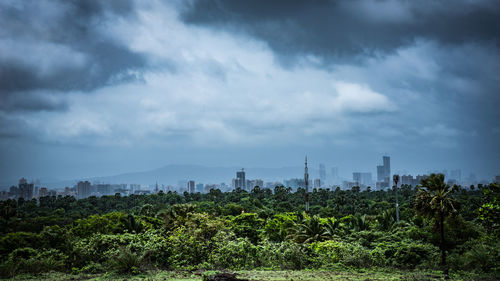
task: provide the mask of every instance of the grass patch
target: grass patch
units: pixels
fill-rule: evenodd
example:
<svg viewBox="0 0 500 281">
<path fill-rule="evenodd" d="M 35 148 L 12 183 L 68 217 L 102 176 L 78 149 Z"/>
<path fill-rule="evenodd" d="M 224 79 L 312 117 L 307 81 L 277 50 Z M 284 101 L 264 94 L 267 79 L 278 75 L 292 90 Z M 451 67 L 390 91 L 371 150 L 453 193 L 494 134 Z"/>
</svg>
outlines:
<svg viewBox="0 0 500 281">
<path fill-rule="evenodd" d="M 303 270 L 297 271 L 257 270 L 237 271 L 239 278 L 258 281 L 288 281 L 290 280 L 297 281 L 350 280 L 354 281 L 403 280 L 425 281 L 428 280 L 444 280 L 440 271 L 406 271 L 381 268 L 379 269 L 347 270 Z M 202 281 L 203 275 L 215 274 L 215 271 L 204 272 L 176 271 L 149 271 L 136 275 L 130 275 L 113 273 L 97 274 L 67 274 L 55 272 L 36 275 L 31 275 L 27 274 L 19 275 L 9 280 L 51 280 L 55 281 L 70 280 L 135 280 L 154 281 L 158 280 L 181 281 Z M 483 275 L 459 272 L 451 274 L 451 280 L 498 280 L 492 275 Z"/>
</svg>

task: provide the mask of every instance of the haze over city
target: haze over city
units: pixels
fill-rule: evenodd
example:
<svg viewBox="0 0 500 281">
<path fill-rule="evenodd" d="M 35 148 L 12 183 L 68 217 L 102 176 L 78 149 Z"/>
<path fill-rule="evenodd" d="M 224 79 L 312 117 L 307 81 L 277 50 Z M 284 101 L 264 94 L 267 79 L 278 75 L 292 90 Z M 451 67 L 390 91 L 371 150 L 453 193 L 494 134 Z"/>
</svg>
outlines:
<svg viewBox="0 0 500 281">
<path fill-rule="evenodd" d="M 436 171 L 461 170 L 463 179 L 472 174 L 489 181 L 500 172 L 500 77 L 500 55 L 498 41 L 500 30 L 500 5 L 494 1 L 124 1 L 14 1 L 0 1 L 0 187 L 5 188 L 17 184 L 21 177 L 46 183 L 102 177 L 157 169 L 169 165 L 195 165 L 230 168 L 227 177 L 232 178 L 238 169 L 296 167 L 298 179 L 303 176 L 304 157 L 308 155 L 315 178 L 319 163 L 338 168 L 341 177 L 352 179 L 352 172 L 371 172 L 374 180 L 383 155 L 390 155 L 392 172 L 416 175 Z"/>
</svg>

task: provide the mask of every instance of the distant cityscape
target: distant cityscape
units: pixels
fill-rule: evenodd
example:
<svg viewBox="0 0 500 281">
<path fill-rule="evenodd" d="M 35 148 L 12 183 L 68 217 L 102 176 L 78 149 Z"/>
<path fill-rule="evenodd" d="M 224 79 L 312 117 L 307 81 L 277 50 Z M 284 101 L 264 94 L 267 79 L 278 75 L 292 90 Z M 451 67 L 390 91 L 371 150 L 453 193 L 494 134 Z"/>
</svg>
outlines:
<svg viewBox="0 0 500 281">
<path fill-rule="evenodd" d="M 67 186 L 62 189 L 50 189 L 41 185 L 39 180 L 28 182 L 25 178 L 21 178 L 17 186 L 13 185 L 8 190 L 0 191 L 0 200 L 17 199 L 31 200 L 47 196 L 72 196 L 78 199 L 82 199 L 93 196 L 97 197 L 117 194 L 121 196 L 153 194 L 162 192 L 193 193 L 208 193 L 212 190 L 219 190 L 223 192 L 231 191 L 238 188 L 250 192 L 254 187 L 273 189 L 277 186 L 284 186 L 289 188 L 293 191 L 306 187 L 305 177 L 289 178 L 282 181 L 266 181 L 259 179 L 247 179 L 245 169 L 235 171 L 235 176 L 230 183 L 206 183 L 198 182 L 194 179 L 179 181 L 177 185 L 167 185 L 156 182 L 152 184 L 146 185 L 135 183 L 126 183 L 116 184 L 85 181 L 79 181 L 73 186 Z M 357 171 L 352 173 L 352 180 L 340 179 L 339 174 L 339 167 L 331 167 L 329 177 L 325 164 L 319 164 L 319 172 L 316 178 L 308 180 L 307 186 L 317 189 L 351 189 L 358 186 L 360 190 L 383 190 L 391 187 L 391 161 L 389 156 L 383 156 L 381 165 L 376 166 L 377 175 L 375 182 L 371 172 L 361 172 Z M 465 187 L 481 184 L 485 185 L 490 183 L 484 180 L 478 181 L 473 173 L 464 178 L 460 169 L 449 171 L 429 171 L 428 174 L 414 176 L 410 174 L 400 174 L 400 185 L 416 186 L 430 173 L 441 173 L 445 175 L 445 181 L 450 185 L 456 184 Z M 500 184 L 500 175 L 496 175 L 492 181 Z"/>
</svg>

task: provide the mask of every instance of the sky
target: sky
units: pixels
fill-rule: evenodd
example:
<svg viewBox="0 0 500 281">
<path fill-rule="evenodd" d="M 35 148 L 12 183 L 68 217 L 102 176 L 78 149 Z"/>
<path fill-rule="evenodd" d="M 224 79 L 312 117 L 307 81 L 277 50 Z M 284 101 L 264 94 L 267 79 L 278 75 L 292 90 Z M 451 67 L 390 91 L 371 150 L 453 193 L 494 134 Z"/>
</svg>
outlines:
<svg viewBox="0 0 500 281">
<path fill-rule="evenodd" d="M 195 164 L 213 166 L 267 167 L 300 166 L 307 154 L 311 165 L 338 166 L 340 174 L 347 177 L 354 171 L 376 173 L 376 166 L 381 164 L 383 155 L 391 155 L 393 171 L 417 174 L 429 171 L 461 169 L 464 177 L 471 173 L 489 179 L 500 172 L 500 6 L 496 0 L 410 1 L 387 0 L 345 1 L 239 0 L 135 1 L 2 0 L 0 6 L 0 183 L 15 183 L 20 178 L 54 180 L 101 176 L 152 169 L 170 164 Z"/>
</svg>

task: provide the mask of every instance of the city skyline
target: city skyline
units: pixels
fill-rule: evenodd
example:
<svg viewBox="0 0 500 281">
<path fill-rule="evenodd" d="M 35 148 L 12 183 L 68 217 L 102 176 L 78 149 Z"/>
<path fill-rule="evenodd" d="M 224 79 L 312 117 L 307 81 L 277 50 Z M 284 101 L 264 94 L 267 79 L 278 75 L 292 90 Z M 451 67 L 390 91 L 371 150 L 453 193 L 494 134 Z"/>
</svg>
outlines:
<svg viewBox="0 0 500 281">
<path fill-rule="evenodd" d="M 473 174 L 462 177 L 462 170 L 429 171 L 422 174 L 415 174 L 398 171 L 391 173 L 390 155 L 383 155 L 382 160 L 382 165 L 376 165 L 377 177 L 374 181 L 371 172 L 352 172 L 352 179 L 338 176 L 338 167 L 332 167 L 332 174 L 327 177 L 326 168 L 323 163 L 319 163 L 319 167 L 308 181 L 309 176 L 306 157 L 305 175 L 302 179 L 290 174 L 286 176 L 280 173 L 272 174 L 271 178 L 262 177 L 257 171 L 252 178 L 247 178 L 245 168 L 236 170 L 236 177 L 233 177 L 230 185 L 226 184 L 227 174 L 222 178 L 209 180 L 203 179 L 201 184 L 199 178 L 188 171 L 183 179 L 178 178 L 174 179 L 178 184 L 173 186 L 171 181 L 163 181 L 159 189 L 158 176 L 150 176 L 146 181 L 151 183 L 151 179 L 156 178 L 155 184 L 146 184 L 140 180 L 108 179 L 85 179 L 68 181 L 64 183 L 64 192 L 59 193 L 67 195 L 70 188 L 77 198 L 87 198 L 90 193 L 90 186 L 94 186 L 95 195 L 112 195 L 114 190 L 125 195 L 134 190 L 139 194 L 162 191 L 186 191 L 190 193 L 199 192 L 206 193 L 211 187 L 227 191 L 239 188 L 250 191 L 256 186 L 263 188 L 273 188 L 281 185 L 295 189 L 299 187 L 307 188 L 308 184 L 315 188 L 333 188 L 338 187 L 349 189 L 355 186 L 365 189 L 369 187 L 375 191 L 392 187 L 392 175 L 400 175 L 402 179 L 401 184 L 405 184 L 415 186 L 419 184 L 420 180 L 433 173 L 443 173 L 449 185 L 457 184 L 466 187 L 470 185 L 482 184 L 497 181 L 500 175 L 495 175 L 494 179 L 479 179 Z M 18 190 L 22 193 L 26 191 L 25 185 L 31 186 L 31 193 L 36 195 L 43 194 L 38 192 L 39 188 L 47 190 L 47 186 L 52 187 L 63 183 L 42 183 L 38 180 L 30 182 L 30 185 L 24 177 L 19 180 Z M 13 183 L 0 188 L 7 189 L 10 185 L 10 194 L 15 187 Z M 60 191 L 62 186 L 58 186 Z"/>
<path fill-rule="evenodd" d="M 355 172 L 370 172 L 375 179 L 378 172 L 373 169 L 384 154 L 391 155 L 391 169 L 420 175 L 429 171 L 461 170 L 463 178 L 472 173 L 479 179 L 491 179 L 500 172 L 500 94 L 500 52 L 499 43 L 500 6 L 494 0 L 424 1 L 235 1 L 227 0 L 159 1 L 147 2 L 135 0 L 105 1 L 6 1 L 0 3 L 0 183 L 3 187 L 24 177 L 48 182 L 108 176 L 155 169 L 169 165 L 200 165 L 210 167 L 277 167 L 299 166 L 306 153 L 312 160 L 310 167 L 316 169 L 323 162 L 326 175 L 336 166 L 341 177 L 348 178 Z"/>
</svg>

